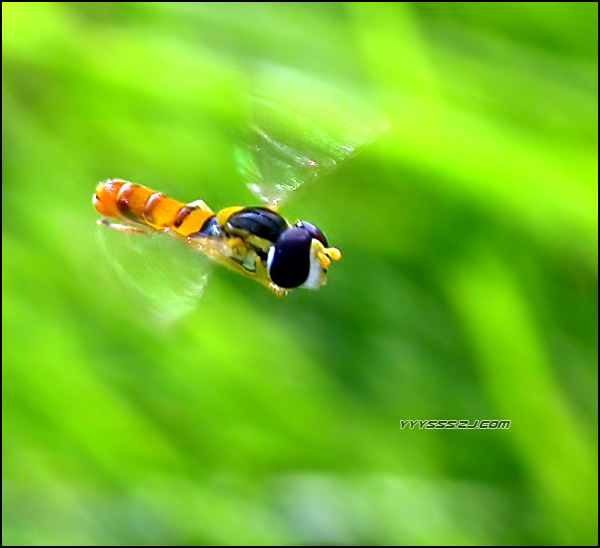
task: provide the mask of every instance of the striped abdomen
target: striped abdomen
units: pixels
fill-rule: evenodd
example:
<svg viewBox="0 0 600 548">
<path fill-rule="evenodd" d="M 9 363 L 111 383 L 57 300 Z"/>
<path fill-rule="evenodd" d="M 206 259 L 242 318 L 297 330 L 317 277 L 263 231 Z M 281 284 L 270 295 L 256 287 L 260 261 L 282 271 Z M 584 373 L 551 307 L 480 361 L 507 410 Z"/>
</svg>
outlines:
<svg viewBox="0 0 600 548">
<path fill-rule="evenodd" d="M 139 185 L 120 180 L 110 180 L 98 185 L 93 200 L 94 206 L 99 213 L 105 217 L 123 220 L 148 226 L 156 230 L 170 229 L 185 236 L 198 232 L 209 218 L 213 216 L 212 212 L 188 206 L 164 195 Z"/>
</svg>

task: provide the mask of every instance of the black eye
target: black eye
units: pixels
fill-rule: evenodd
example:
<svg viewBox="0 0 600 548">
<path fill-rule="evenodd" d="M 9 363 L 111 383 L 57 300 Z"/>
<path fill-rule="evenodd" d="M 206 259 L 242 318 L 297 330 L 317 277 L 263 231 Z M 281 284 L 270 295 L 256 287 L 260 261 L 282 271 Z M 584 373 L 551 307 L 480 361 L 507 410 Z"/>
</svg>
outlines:
<svg viewBox="0 0 600 548">
<path fill-rule="evenodd" d="M 312 238 L 316 239 L 322 243 L 324 247 L 329 247 L 327 239 L 325 235 L 315 226 L 305 221 L 299 221 L 296 226 L 303 227 L 308 231 Z"/>
<path fill-rule="evenodd" d="M 310 267 L 310 252 L 312 236 L 305 227 L 295 227 L 287 230 L 280 236 L 270 254 L 268 263 L 269 275 L 274 283 L 283 288 L 293 288 L 302 285 L 308 278 Z"/>
</svg>

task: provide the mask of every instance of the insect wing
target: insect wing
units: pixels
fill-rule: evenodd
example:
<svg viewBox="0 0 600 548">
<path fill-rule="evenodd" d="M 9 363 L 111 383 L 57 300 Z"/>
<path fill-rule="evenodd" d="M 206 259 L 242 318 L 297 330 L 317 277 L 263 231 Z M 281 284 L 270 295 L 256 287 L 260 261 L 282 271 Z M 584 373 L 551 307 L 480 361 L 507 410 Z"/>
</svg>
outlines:
<svg viewBox="0 0 600 548">
<path fill-rule="evenodd" d="M 238 166 L 245 182 L 251 191 L 268 205 L 277 207 L 295 190 L 304 184 L 309 183 L 331 171 L 344 161 L 356 154 L 373 141 L 386 127 L 385 121 L 355 95 L 341 91 L 338 87 L 330 86 L 306 78 L 288 70 L 270 68 L 261 78 L 260 92 L 251 98 L 251 114 L 252 122 L 237 152 Z"/>
<path fill-rule="evenodd" d="M 214 265 L 209 258 L 164 233 L 133 234 L 112 230 L 106 226 L 97 226 L 98 240 L 104 258 L 114 278 L 137 303 L 141 303 L 140 309 L 151 314 L 158 323 L 169 324 L 189 313 L 198 306 Z"/>
</svg>

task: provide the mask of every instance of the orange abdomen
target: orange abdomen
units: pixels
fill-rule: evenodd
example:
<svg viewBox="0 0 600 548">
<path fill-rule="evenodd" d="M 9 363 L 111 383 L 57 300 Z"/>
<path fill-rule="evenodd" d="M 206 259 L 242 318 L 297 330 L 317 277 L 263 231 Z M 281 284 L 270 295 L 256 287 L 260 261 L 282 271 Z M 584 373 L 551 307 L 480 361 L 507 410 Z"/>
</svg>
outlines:
<svg viewBox="0 0 600 548">
<path fill-rule="evenodd" d="M 99 213 L 105 217 L 122 220 L 131 223 L 142 224 L 156 230 L 163 230 L 168 228 L 185 236 L 198 232 L 202 227 L 208 218 L 213 216 L 212 212 L 188 206 L 171 198 L 142 186 L 121 180 L 110 180 L 98 185 L 93 200 L 94 206 Z"/>
</svg>

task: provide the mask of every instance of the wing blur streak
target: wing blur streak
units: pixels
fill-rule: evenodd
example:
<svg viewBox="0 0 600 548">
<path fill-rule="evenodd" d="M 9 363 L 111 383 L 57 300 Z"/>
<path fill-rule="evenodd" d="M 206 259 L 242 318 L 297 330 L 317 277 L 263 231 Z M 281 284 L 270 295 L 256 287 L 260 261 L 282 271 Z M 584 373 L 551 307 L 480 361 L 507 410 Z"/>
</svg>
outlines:
<svg viewBox="0 0 600 548">
<path fill-rule="evenodd" d="M 250 190 L 268 205 L 276 207 L 286 200 L 292 192 L 304 184 L 312 182 L 335 169 L 339 164 L 358 153 L 366 146 L 374 141 L 388 126 L 383 117 L 356 92 L 345 91 L 337 86 L 324 84 L 287 69 L 270 66 L 262 72 L 254 87 L 260 91 L 250 98 L 251 123 L 237 151 L 237 162 L 244 181 Z"/>
<path fill-rule="evenodd" d="M 213 265 L 210 259 L 164 234 L 159 233 L 147 235 L 129 234 L 108 229 L 99 225 L 97 232 L 99 243 L 110 269 L 116 272 L 119 285 L 124 285 L 128 294 L 158 323 L 168 325 L 195 309 L 201 298 L 208 281 Z"/>
</svg>

